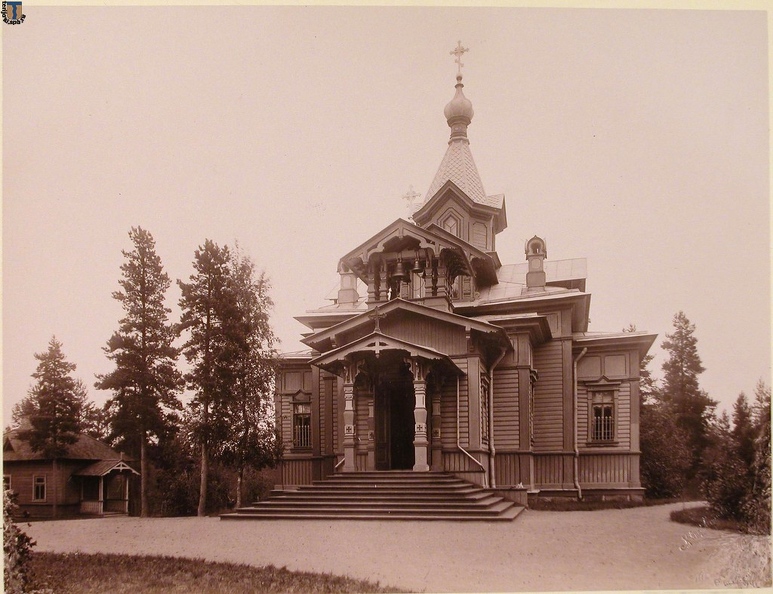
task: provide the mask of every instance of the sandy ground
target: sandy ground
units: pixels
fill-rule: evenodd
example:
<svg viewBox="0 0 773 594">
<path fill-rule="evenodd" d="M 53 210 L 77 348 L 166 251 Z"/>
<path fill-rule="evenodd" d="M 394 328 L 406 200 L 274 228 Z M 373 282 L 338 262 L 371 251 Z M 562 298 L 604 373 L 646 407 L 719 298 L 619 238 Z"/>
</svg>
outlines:
<svg viewBox="0 0 773 594">
<path fill-rule="evenodd" d="M 547 512 L 526 510 L 511 523 L 393 522 L 369 521 L 221 521 L 216 518 L 115 518 L 38 522 L 23 527 L 38 542 L 36 550 L 62 552 L 97 552 L 166 555 L 259 565 L 273 565 L 290 569 L 347 575 L 417 592 L 469 592 L 652 589 L 707 589 L 763 585 L 760 576 L 770 575 L 770 539 L 677 524 L 669 520 L 669 512 L 683 504 L 665 506 L 588 512 Z"/>
</svg>

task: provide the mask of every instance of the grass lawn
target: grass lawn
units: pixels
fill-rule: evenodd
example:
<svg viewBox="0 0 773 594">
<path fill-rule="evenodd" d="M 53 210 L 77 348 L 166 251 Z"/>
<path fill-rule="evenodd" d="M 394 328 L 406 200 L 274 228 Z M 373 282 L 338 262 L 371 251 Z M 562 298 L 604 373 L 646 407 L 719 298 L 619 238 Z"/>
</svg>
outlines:
<svg viewBox="0 0 773 594">
<path fill-rule="evenodd" d="M 116 594 L 158 594 L 171 592 L 196 594 L 222 593 L 237 594 L 307 592 L 315 593 L 396 592 L 400 590 L 365 581 L 331 575 L 291 571 L 270 566 L 260 567 L 167 557 L 96 554 L 61 554 L 34 552 L 31 565 L 33 586 L 39 593 L 76 594 L 102 594 L 107 591 Z"/>
</svg>

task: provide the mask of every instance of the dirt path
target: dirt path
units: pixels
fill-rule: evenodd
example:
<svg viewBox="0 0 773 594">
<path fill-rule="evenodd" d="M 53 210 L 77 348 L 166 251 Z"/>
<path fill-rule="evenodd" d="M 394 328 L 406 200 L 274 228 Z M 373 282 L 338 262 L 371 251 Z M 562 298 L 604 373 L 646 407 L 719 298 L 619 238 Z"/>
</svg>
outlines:
<svg viewBox="0 0 773 594">
<path fill-rule="evenodd" d="M 743 586 L 769 566 L 770 540 L 671 523 L 668 513 L 682 504 L 668 506 L 587 512 L 541 512 L 526 510 L 512 523 L 393 522 L 319 521 L 221 521 L 216 518 L 113 518 L 32 523 L 26 530 L 37 542 L 37 550 L 61 552 L 99 552 L 168 555 L 251 564 L 285 566 L 289 569 L 347 575 L 418 592 L 466 592 L 715 588 Z"/>
</svg>

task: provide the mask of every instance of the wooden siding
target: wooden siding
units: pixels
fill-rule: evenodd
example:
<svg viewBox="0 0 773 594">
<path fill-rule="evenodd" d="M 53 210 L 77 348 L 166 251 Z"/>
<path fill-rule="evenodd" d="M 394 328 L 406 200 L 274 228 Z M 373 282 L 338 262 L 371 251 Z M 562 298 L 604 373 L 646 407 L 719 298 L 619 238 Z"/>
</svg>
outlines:
<svg viewBox="0 0 773 594">
<path fill-rule="evenodd" d="M 365 470 L 365 463 L 360 469 L 359 464 L 359 455 L 362 453 L 367 453 L 368 439 L 368 419 L 369 409 L 368 404 L 372 397 L 370 393 L 355 394 L 355 439 L 356 449 L 358 453 L 358 470 Z"/>
<path fill-rule="evenodd" d="M 317 393 L 312 395 L 312 400 L 317 400 L 318 402 L 319 416 L 317 422 L 319 429 L 320 454 L 324 454 L 327 453 L 327 437 L 329 429 L 326 426 L 326 416 L 327 400 L 325 399 L 326 383 L 325 375 L 321 374 L 318 384 Z M 313 418 L 311 422 L 316 422 Z"/>
<path fill-rule="evenodd" d="M 290 395 L 283 395 L 281 398 L 281 406 L 280 415 L 281 437 L 285 452 L 289 451 L 293 446 L 293 436 L 292 417 L 293 409 Z"/>
<path fill-rule="evenodd" d="M 573 477 L 566 474 L 565 469 L 572 468 L 573 462 L 573 454 L 543 454 L 534 456 L 535 478 L 535 487 L 540 488 L 562 488 L 567 484 L 573 483 Z"/>
<path fill-rule="evenodd" d="M 32 461 L 4 462 L 4 474 L 11 476 L 11 489 L 18 494 L 18 504 L 53 504 L 55 492 L 58 505 L 78 504 L 80 500 L 80 482 L 71 478 L 72 473 L 79 469 L 89 465 L 89 461 L 75 463 L 66 461 L 57 461 L 57 477 L 56 484 L 54 483 L 52 461 Z M 33 501 L 33 481 L 36 476 L 46 477 L 46 501 Z"/>
<path fill-rule="evenodd" d="M 592 454 L 582 453 L 579 458 L 579 478 L 581 486 L 608 487 L 628 487 L 631 483 L 631 456 L 623 454 Z"/>
<path fill-rule="evenodd" d="M 282 484 L 286 486 L 289 485 L 296 485 L 311 484 L 313 479 L 313 462 L 310 458 L 306 459 L 289 459 L 285 458 L 281 463 L 282 479 Z"/>
<path fill-rule="evenodd" d="M 494 372 L 493 399 L 494 424 L 493 435 L 495 448 L 519 448 L 519 397 L 518 390 L 519 372 L 516 368 L 502 369 L 497 368 Z"/>
<path fill-rule="evenodd" d="M 380 323 L 384 333 L 397 339 L 431 348 L 452 355 L 466 353 L 467 344 L 464 329 L 455 325 L 422 316 L 409 312 L 396 312 L 386 318 Z"/>
<path fill-rule="evenodd" d="M 357 471 L 364 471 L 369 470 L 367 467 L 367 451 L 358 451 L 356 455 L 356 463 L 355 461 Z M 359 445 L 364 445 L 363 443 Z"/>
<path fill-rule="evenodd" d="M 456 446 L 457 425 L 456 396 L 457 379 L 452 376 L 443 384 L 441 394 L 441 419 L 442 443 L 444 448 L 452 448 Z M 468 432 L 468 407 L 467 380 L 466 376 L 459 379 L 460 389 L 460 411 L 459 416 L 460 438 L 463 447 L 467 447 L 469 443 Z M 467 368 L 467 358 L 454 361 L 464 372 Z"/>
<path fill-rule="evenodd" d="M 460 451 L 443 451 L 443 471 L 452 473 L 462 479 L 482 486 L 485 479 L 485 473 L 471 460 L 466 455 Z M 485 466 L 487 465 L 488 455 L 480 453 L 470 453 Z"/>
<path fill-rule="evenodd" d="M 539 378 L 535 385 L 534 402 L 534 447 L 535 451 L 563 450 L 563 417 L 564 413 L 563 398 L 563 385 L 564 373 L 561 341 L 554 341 L 534 350 L 535 367 L 539 374 Z"/>
<path fill-rule="evenodd" d="M 332 405 L 333 410 L 332 419 L 333 443 L 333 452 L 338 453 L 343 451 L 343 447 L 340 434 L 343 423 L 343 403 L 342 384 L 336 379 L 333 384 Z"/>
<path fill-rule="evenodd" d="M 478 221 L 473 221 L 471 224 L 471 239 L 470 244 L 483 250 L 488 250 L 488 230 L 486 224 Z"/>
<path fill-rule="evenodd" d="M 497 453 L 495 457 L 496 481 L 498 487 L 504 487 L 515 486 L 521 483 L 528 487 L 529 485 L 529 454 L 519 453 Z"/>
</svg>

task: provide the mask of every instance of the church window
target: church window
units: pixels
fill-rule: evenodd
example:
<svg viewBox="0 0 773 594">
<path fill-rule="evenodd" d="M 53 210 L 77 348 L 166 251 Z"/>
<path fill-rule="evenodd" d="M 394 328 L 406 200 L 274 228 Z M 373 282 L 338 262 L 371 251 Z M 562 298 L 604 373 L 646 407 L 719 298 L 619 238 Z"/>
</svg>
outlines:
<svg viewBox="0 0 773 594">
<path fill-rule="evenodd" d="M 449 233 L 457 237 L 461 237 L 462 233 L 462 221 L 459 215 L 451 209 L 445 212 L 445 214 L 441 221 L 441 227 Z"/>
<path fill-rule="evenodd" d="M 293 406 L 293 446 L 297 448 L 311 448 L 311 407 L 310 403 L 295 403 Z"/>
<path fill-rule="evenodd" d="M 46 501 L 46 476 L 34 476 L 33 481 L 33 501 Z"/>
<path fill-rule="evenodd" d="M 615 412 L 614 391 L 611 390 L 591 391 L 590 420 L 590 440 L 594 442 L 610 442 L 615 440 Z"/>
</svg>

